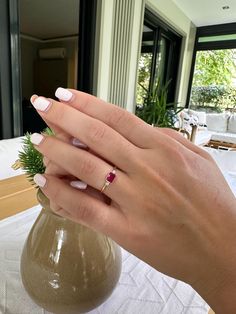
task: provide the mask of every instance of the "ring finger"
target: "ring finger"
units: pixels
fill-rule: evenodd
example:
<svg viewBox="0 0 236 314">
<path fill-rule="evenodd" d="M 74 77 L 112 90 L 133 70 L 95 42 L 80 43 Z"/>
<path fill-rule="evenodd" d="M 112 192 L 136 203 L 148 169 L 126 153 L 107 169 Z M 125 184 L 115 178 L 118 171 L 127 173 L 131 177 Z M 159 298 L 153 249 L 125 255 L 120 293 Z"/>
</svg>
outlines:
<svg viewBox="0 0 236 314">
<path fill-rule="evenodd" d="M 37 150 L 57 165 L 61 167 L 74 176 L 85 182 L 89 185 L 100 191 L 103 189 L 108 175 L 111 182 L 109 182 L 103 191 L 108 197 L 115 201 L 120 201 L 120 199 L 128 199 L 125 191 L 129 191 L 129 179 L 127 175 L 120 170 L 116 169 L 115 173 L 111 173 L 114 167 L 105 161 L 85 150 L 81 150 L 54 137 L 46 136 L 35 133 L 31 136 L 31 140 Z"/>
</svg>

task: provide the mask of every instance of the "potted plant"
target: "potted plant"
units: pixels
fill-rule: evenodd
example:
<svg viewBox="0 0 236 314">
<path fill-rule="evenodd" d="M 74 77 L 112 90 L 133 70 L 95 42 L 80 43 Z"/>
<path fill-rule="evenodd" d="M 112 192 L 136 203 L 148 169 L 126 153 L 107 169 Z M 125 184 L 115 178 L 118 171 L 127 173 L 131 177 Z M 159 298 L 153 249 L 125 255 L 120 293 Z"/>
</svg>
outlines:
<svg viewBox="0 0 236 314">
<path fill-rule="evenodd" d="M 171 81 L 168 81 L 162 88 L 158 83 L 154 89 L 150 91 L 140 84 L 145 91 L 146 92 L 146 96 L 142 105 L 138 105 L 136 109 L 136 115 L 149 124 L 153 126 L 175 128 L 176 124 L 178 121 L 178 113 L 184 109 L 178 106 L 177 102 L 168 103 L 167 101 L 168 91 L 168 87 Z"/>
</svg>

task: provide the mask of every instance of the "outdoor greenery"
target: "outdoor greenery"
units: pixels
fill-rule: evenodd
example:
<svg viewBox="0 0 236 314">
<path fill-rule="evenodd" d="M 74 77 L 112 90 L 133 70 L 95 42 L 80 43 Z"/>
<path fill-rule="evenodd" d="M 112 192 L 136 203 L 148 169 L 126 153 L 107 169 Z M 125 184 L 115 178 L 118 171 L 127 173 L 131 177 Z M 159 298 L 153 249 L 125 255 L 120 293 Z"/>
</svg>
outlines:
<svg viewBox="0 0 236 314">
<path fill-rule="evenodd" d="M 201 108 L 207 109 L 212 108 L 217 111 L 221 111 L 227 109 L 234 109 L 236 105 L 236 49 L 227 49 L 223 50 L 219 50 L 199 51 L 197 54 L 194 76 L 192 87 L 191 102 L 191 107 L 196 109 Z"/>
<path fill-rule="evenodd" d="M 170 81 L 162 87 L 158 83 L 153 91 L 149 92 L 143 85 L 142 87 L 145 91 L 146 95 L 142 105 L 137 105 L 136 110 L 136 115 L 142 119 L 146 122 L 154 126 L 174 128 L 176 123 L 178 120 L 177 115 L 183 108 L 178 107 L 177 103 L 167 103 L 168 88 Z"/>
<path fill-rule="evenodd" d="M 154 126 L 175 128 L 174 127 L 177 120 L 177 114 L 183 109 L 178 107 L 176 103 L 168 103 L 167 100 L 169 82 L 163 86 L 157 82 L 154 87 L 150 91 L 150 78 L 152 58 L 152 53 L 142 53 L 139 62 L 139 70 L 137 91 L 136 98 L 136 115 L 138 116 L 146 122 Z"/>
<path fill-rule="evenodd" d="M 235 109 L 236 107 L 236 88 L 230 87 L 232 86 L 214 85 L 210 85 L 208 86 L 193 86 L 192 89 L 191 100 L 192 106 L 190 107 L 205 108 L 209 108 L 207 109 L 213 108 L 215 111 L 220 112 L 226 109 Z"/>
<path fill-rule="evenodd" d="M 142 53 L 139 60 L 138 70 L 139 68 L 138 77 L 138 83 L 136 97 L 136 103 L 141 105 L 143 102 L 143 101 L 147 96 L 147 92 L 149 88 L 150 78 L 151 69 L 152 59 L 152 53 Z"/>
</svg>

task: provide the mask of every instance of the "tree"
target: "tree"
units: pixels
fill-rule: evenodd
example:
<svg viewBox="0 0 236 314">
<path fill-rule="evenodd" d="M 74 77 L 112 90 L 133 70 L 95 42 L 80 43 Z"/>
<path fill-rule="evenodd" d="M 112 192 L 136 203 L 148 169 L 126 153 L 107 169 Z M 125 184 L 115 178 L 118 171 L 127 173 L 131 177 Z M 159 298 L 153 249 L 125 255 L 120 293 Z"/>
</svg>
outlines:
<svg viewBox="0 0 236 314">
<path fill-rule="evenodd" d="M 192 87 L 191 100 L 191 106 L 196 108 L 208 107 L 220 111 L 229 108 L 234 108 L 236 103 L 236 49 L 225 49 L 223 50 L 215 50 L 199 51 L 196 58 L 195 69 Z"/>
<path fill-rule="evenodd" d="M 232 85 L 232 81 L 236 76 L 236 49 L 226 49 L 222 50 L 216 50 L 198 51 L 195 66 L 195 70 L 193 82 L 193 86 L 197 86 L 220 85 L 225 85 L 227 86 Z"/>
<path fill-rule="evenodd" d="M 138 82 L 136 98 L 136 103 L 138 104 L 142 104 L 146 96 L 146 90 L 150 89 L 149 88 L 150 77 L 152 60 L 152 53 L 142 53 L 139 60 L 138 69 Z"/>
</svg>

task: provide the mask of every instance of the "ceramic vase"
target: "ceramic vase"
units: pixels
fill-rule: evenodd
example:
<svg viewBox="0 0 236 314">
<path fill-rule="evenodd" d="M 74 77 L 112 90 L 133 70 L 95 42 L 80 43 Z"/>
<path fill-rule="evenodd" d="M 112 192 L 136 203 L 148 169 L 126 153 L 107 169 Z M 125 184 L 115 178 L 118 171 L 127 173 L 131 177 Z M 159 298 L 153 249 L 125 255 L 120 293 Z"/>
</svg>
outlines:
<svg viewBox="0 0 236 314">
<path fill-rule="evenodd" d="M 39 189 L 38 195 L 38 199 L 43 208 L 39 215 L 30 232 L 23 249 L 21 260 L 21 273 L 23 285 L 30 296 L 37 304 L 48 311 L 58 314 L 75 314 L 88 312 L 101 304 L 109 297 L 117 283 L 120 275 L 121 267 L 121 251 L 119 246 L 109 238 L 86 227 L 62 217 L 52 212 L 49 205 L 49 201 Z"/>
</svg>

